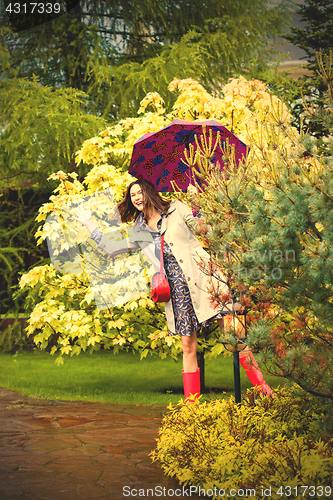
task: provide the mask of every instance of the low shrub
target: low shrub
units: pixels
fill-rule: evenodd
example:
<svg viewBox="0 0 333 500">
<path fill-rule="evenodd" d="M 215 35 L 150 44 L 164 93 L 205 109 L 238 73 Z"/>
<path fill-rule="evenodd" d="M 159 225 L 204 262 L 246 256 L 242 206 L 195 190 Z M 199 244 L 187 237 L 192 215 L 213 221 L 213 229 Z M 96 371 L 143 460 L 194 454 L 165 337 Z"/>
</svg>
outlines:
<svg viewBox="0 0 333 500">
<path fill-rule="evenodd" d="M 13 354 L 17 352 L 22 349 L 32 349 L 34 345 L 31 339 L 28 339 L 24 332 L 25 320 L 17 317 L 7 318 L 0 320 L 0 352 Z"/>
<path fill-rule="evenodd" d="M 288 485 L 296 498 L 302 498 L 302 489 L 296 490 L 299 485 L 317 487 L 325 485 L 327 491 L 315 488 L 312 498 L 332 498 L 333 456 L 333 439 L 324 436 L 319 437 L 313 426 L 319 409 L 312 397 L 300 396 L 292 389 L 279 389 L 274 399 L 259 395 L 255 389 L 250 389 L 241 404 L 236 404 L 233 397 L 227 400 L 217 400 L 185 406 L 182 402 L 175 406 L 169 406 L 169 412 L 164 418 L 156 448 L 151 455 L 154 461 L 158 461 L 167 475 L 177 477 L 180 483 L 200 487 L 211 492 L 216 488 L 212 498 L 219 498 L 215 491 L 231 488 L 254 489 L 259 497 L 265 499 L 265 488 L 269 488 L 267 499 L 284 499 L 280 485 Z"/>
</svg>

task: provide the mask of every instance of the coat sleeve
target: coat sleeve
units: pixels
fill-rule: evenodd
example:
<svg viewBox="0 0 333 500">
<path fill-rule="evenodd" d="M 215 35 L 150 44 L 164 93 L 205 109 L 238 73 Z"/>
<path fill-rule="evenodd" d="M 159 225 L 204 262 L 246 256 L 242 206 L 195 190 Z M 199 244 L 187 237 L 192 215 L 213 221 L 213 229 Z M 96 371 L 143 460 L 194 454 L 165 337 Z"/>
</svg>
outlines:
<svg viewBox="0 0 333 500">
<path fill-rule="evenodd" d="M 129 252 L 144 248 L 151 243 L 151 238 L 148 232 L 144 231 L 138 232 L 133 228 L 128 228 L 127 231 L 118 229 L 106 235 L 103 235 L 97 247 L 104 251 L 112 257 Z"/>
<path fill-rule="evenodd" d="M 176 201 L 176 208 L 182 218 L 191 230 L 195 229 L 199 229 L 202 223 L 202 221 L 201 217 L 195 216 L 194 216 L 192 211 L 190 207 L 189 207 L 185 204 L 179 201 Z"/>
<path fill-rule="evenodd" d="M 180 201 L 176 201 L 176 207 L 179 213 L 193 234 L 197 230 L 202 229 L 204 225 L 206 230 L 206 238 L 210 237 L 212 233 L 212 228 L 206 225 L 204 219 L 201 215 L 199 216 L 194 216 L 190 207 Z M 202 241 L 201 244 L 205 245 Z"/>
</svg>

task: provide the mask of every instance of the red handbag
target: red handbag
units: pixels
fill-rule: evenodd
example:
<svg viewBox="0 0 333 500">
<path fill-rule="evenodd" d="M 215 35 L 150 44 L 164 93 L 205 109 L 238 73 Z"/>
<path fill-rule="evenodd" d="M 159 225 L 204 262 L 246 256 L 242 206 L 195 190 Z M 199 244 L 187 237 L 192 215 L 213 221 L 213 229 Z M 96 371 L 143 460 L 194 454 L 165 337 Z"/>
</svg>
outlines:
<svg viewBox="0 0 333 500">
<path fill-rule="evenodd" d="M 160 268 L 160 272 L 155 273 L 152 278 L 151 291 L 151 297 L 154 303 L 159 302 L 165 302 L 169 301 L 170 297 L 170 287 L 167 279 L 163 271 L 163 257 L 164 237 L 163 233 L 161 241 L 161 251 Z"/>
</svg>

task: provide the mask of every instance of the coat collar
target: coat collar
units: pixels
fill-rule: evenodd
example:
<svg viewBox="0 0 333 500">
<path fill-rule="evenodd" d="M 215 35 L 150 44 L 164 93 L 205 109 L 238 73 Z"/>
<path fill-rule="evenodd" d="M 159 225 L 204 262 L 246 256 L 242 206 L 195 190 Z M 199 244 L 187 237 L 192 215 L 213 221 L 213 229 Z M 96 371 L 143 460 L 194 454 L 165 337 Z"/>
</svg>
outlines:
<svg viewBox="0 0 333 500">
<path fill-rule="evenodd" d="M 173 200 L 170 205 L 168 213 L 166 216 L 162 216 L 161 235 L 165 233 L 167 229 L 168 225 L 168 221 L 167 219 L 170 214 L 176 210 L 176 206 L 175 200 Z M 136 229 L 140 231 L 145 231 L 150 232 L 146 224 L 146 220 L 141 212 L 135 222 Z"/>
<path fill-rule="evenodd" d="M 165 218 L 164 216 L 162 219 L 161 231 L 161 235 L 165 233 L 167 229 L 168 225 L 168 217 L 171 213 L 175 211 L 176 207 L 175 204 L 175 200 L 173 200 L 170 205 L 168 212 L 168 213 Z"/>
</svg>

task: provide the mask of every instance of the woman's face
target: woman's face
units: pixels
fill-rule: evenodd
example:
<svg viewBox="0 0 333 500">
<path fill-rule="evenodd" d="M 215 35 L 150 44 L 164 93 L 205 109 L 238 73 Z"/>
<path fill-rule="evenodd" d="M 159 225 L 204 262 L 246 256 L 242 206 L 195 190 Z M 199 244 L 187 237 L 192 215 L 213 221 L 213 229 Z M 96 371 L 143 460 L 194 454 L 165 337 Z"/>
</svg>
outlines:
<svg viewBox="0 0 333 500">
<path fill-rule="evenodd" d="M 142 190 L 139 184 L 135 184 L 131 187 L 130 191 L 130 195 L 132 203 L 137 210 L 143 211 L 144 198 Z"/>
</svg>

